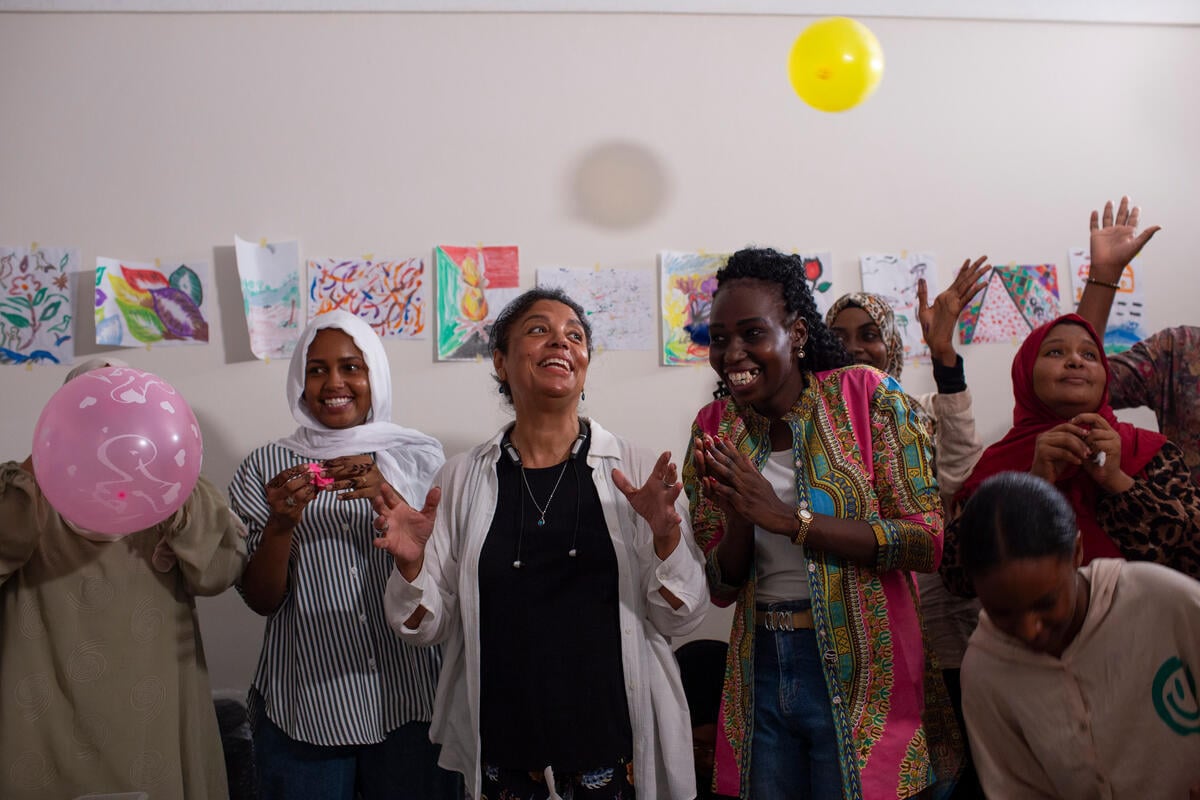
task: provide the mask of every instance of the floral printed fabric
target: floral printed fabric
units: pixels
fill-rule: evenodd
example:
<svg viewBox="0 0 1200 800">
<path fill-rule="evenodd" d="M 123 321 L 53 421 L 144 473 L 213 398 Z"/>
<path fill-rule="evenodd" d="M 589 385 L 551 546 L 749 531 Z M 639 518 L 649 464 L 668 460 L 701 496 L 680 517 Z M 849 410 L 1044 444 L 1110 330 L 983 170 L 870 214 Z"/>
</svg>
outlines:
<svg viewBox="0 0 1200 800">
<path fill-rule="evenodd" d="M 555 793 L 564 800 L 635 800 L 633 765 L 631 759 L 620 759 L 615 765 L 571 774 L 555 774 Z M 544 772 L 502 768 L 484 763 L 482 773 L 483 782 L 480 800 L 547 800 L 552 796 Z"/>
<path fill-rule="evenodd" d="M 1126 352 L 1110 356 L 1110 401 L 1113 408 L 1147 406 L 1155 412 L 1161 433 L 1178 446 L 1194 478 L 1200 481 L 1200 326 L 1178 326 L 1159 331 Z"/>
</svg>

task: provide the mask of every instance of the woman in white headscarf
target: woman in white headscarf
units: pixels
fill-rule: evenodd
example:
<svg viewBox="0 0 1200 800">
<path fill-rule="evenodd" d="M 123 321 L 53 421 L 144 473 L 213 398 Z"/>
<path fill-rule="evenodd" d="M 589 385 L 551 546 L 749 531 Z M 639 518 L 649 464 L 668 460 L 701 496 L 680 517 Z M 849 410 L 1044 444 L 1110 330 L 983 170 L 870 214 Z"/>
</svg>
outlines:
<svg viewBox="0 0 1200 800">
<path fill-rule="evenodd" d="M 315 317 L 303 333 L 291 360 L 287 388 L 288 403 L 299 426 L 291 435 L 255 450 L 240 466 L 230 486 L 231 505 L 247 525 L 250 557 L 240 588 L 249 607 L 267 617 L 264 643 L 249 700 L 262 798 L 365 798 L 449 798 L 461 795 L 456 778 L 436 767 L 437 749 L 427 738 L 440 657 L 439 650 L 406 646 L 390 634 L 379 600 L 391 569 L 391 557 L 372 546 L 372 500 L 385 484 L 413 502 L 421 501 L 444 458 L 437 440 L 391 422 L 391 377 L 383 345 L 369 325 L 349 313 L 334 311 Z"/>
</svg>

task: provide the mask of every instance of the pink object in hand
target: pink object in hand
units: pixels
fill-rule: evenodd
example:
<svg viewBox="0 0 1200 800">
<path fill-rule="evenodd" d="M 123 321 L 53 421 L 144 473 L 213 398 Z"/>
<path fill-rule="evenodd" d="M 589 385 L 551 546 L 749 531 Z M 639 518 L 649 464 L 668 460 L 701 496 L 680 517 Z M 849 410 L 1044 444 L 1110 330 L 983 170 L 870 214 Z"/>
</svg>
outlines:
<svg viewBox="0 0 1200 800">
<path fill-rule="evenodd" d="M 334 478 L 324 475 L 324 469 L 320 463 L 316 462 L 311 462 L 306 466 L 312 478 L 314 486 L 318 489 L 323 489 L 334 483 Z"/>
</svg>

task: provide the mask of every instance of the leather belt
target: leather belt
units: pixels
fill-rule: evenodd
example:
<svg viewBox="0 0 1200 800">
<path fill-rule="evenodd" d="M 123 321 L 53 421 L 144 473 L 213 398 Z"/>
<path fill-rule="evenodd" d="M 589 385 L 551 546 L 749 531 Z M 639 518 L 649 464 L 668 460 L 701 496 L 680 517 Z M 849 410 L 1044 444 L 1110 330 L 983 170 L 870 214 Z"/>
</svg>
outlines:
<svg viewBox="0 0 1200 800">
<path fill-rule="evenodd" d="M 771 631 L 790 631 L 808 629 L 814 629 L 814 624 L 812 610 L 808 609 L 797 611 L 775 611 L 756 609 L 755 614 L 755 624 Z"/>
</svg>

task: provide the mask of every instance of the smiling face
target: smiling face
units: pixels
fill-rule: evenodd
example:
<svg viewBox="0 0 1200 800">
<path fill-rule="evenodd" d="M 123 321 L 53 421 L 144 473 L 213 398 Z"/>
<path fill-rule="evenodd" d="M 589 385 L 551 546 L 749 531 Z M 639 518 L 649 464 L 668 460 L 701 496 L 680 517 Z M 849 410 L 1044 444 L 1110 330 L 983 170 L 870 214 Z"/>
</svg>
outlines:
<svg viewBox="0 0 1200 800">
<path fill-rule="evenodd" d="M 1100 406 L 1108 379 L 1099 347 L 1085 328 L 1077 324 L 1063 323 L 1052 328 L 1041 343 L 1032 371 L 1032 380 L 1035 396 L 1060 418 L 1069 419 L 1080 413 L 1096 411 Z"/>
<path fill-rule="evenodd" d="M 857 306 L 849 305 L 838 313 L 829 328 L 843 343 L 855 363 L 868 365 L 884 371 L 888 369 L 889 355 L 880 327 L 863 308 Z"/>
<path fill-rule="evenodd" d="M 321 424 L 332 429 L 350 428 L 365 423 L 370 412 L 372 400 L 367 366 L 362 354 L 350 335 L 336 328 L 324 328 L 316 334 L 308 350 L 305 371 L 305 381 L 302 399 L 311 415 Z"/>
<path fill-rule="evenodd" d="M 749 405 L 768 418 L 779 419 L 793 406 L 804 386 L 803 374 L 798 363 L 798 352 L 807 340 L 807 327 L 802 317 L 790 322 L 784 304 L 781 286 L 757 279 L 741 278 L 722 284 L 713 301 L 710 314 L 710 365 L 740 403 Z"/>
<path fill-rule="evenodd" d="M 508 385 L 514 405 L 539 397 L 563 399 L 576 402 L 584 389 L 589 361 L 587 336 L 583 325 L 570 307 L 554 300 L 538 300 L 512 324 L 506 352 L 495 351 L 492 356 L 497 377 Z"/>
<path fill-rule="evenodd" d="M 1005 560 L 985 572 L 973 576 L 973 583 L 982 606 L 993 624 L 1003 632 L 1019 640 L 1031 650 L 1059 657 L 1079 631 L 1088 608 L 1088 585 L 1077 569 L 1082 560 L 1082 540 L 1077 538 L 1074 556 L 1058 554 Z"/>
</svg>

